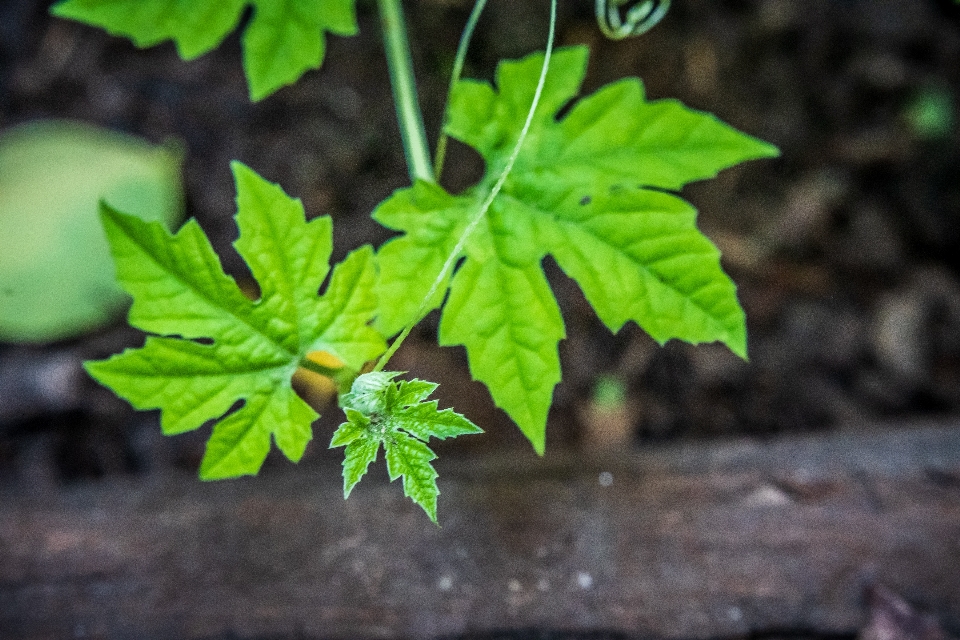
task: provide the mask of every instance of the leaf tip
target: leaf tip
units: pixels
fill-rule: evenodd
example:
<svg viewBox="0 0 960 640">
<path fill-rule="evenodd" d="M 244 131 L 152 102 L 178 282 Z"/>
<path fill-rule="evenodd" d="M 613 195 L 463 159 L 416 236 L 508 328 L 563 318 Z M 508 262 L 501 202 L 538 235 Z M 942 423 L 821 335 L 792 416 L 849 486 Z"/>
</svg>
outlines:
<svg viewBox="0 0 960 640">
<path fill-rule="evenodd" d="M 545 454 L 545 438 L 539 441 L 535 441 L 531 440 L 531 443 L 533 447 L 535 452 L 539 457 L 543 457 Z"/>
<path fill-rule="evenodd" d="M 116 220 L 125 215 L 110 205 L 106 200 L 101 198 L 98 203 L 99 213 L 101 220 Z"/>
<path fill-rule="evenodd" d="M 755 139 L 757 143 L 757 158 L 777 158 L 782 155 L 780 149 L 775 145 L 759 139 Z"/>
<path fill-rule="evenodd" d="M 230 479 L 236 478 L 248 475 L 256 476 L 258 472 L 228 470 L 222 469 L 215 463 L 208 464 L 205 459 L 198 473 L 199 479 L 205 482 Z"/>
<path fill-rule="evenodd" d="M 230 165 L 231 171 L 234 177 L 235 185 L 239 188 L 240 182 L 246 182 L 253 181 L 257 179 L 263 180 L 254 170 L 244 163 L 238 160 L 231 160 Z"/>
<path fill-rule="evenodd" d="M 745 331 L 727 341 L 726 343 L 733 353 L 748 363 L 749 361 L 748 349 Z"/>
<path fill-rule="evenodd" d="M 254 103 L 259 102 L 268 97 L 278 90 L 283 85 L 274 87 L 272 86 L 263 85 L 259 82 L 254 81 L 254 79 L 248 76 L 249 90 L 249 99 Z"/>
<path fill-rule="evenodd" d="M 87 360 L 82 363 L 82 367 L 89 376 L 98 383 L 105 386 L 109 386 L 101 377 L 104 372 L 103 366 L 110 360 L 108 358 L 103 360 Z"/>
<path fill-rule="evenodd" d="M 353 488 L 359 483 L 359 479 L 352 481 L 348 478 L 344 476 L 343 495 L 344 500 L 347 500 L 352 492 Z"/>
</svg>

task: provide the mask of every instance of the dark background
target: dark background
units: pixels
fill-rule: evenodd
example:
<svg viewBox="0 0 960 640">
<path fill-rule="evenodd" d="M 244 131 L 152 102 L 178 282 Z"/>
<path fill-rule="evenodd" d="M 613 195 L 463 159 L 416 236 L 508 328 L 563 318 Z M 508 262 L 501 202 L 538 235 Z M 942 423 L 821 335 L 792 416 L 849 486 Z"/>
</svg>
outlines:
<svg viewBox="0 0 960 640">
<path fill-rule="evenodd" d="M 564 379 L 557 389 L 548 432 L 549 449 L 570 447 L 827 430 L 911 417 L 940 417 L 960 414 L 960 149 L 957 126 L 925 129 L 912 114 L 923 97 L 940 97 L 955 122 L 960 78 L 960 10 L 953 2 L 928 0 L 677 0 L 664 21 L 645 36 L 618 43 L 605 41 L 593 22 L 592 1 L 561 2 L 559 43 L 588 43 L 592 52 L 586 91 L 626 75 L 642 77 L 651 98 L 675 97 L 781 147 L 782 158 L 748 163 L 683 191 L 700 212 L 701 229 L 719 245 L 748 317 L 750 362 L 742 362 L 721 346 L 657 345 L 633 324 L 613 336 L 600 324 L 576 287 L 546 260 L 569 331 L 561 347 Z M 228 161 L 238 158 L 303 201 L 308 214 L 335 217 L 335 259 L 362 243 L 379 244 L 390 235 L 367 217 L 379 201 L 408 183 L 373 3 L 360 2 L 360 36 L 329 39 L 325 66 L 258 104 L 249 102 L 236 33 L 212 53 L 184 64 L 169 43 L 143 51 L 102 31 L 47 16 L 45 0 L 0 2 L 0 128 L 49 117 L 74 118 L 146 137 L 155 143 L 175 137 L 186 145 L 185 184 L 188 210 L 210 235 L 230 274 L 248 277 L 232 248 L 234 196 Z M 171 439 L 161 438 L 154 413 L 138 414 L 87 378 L 78 363 L 141 344 L 141 334 L 118 323 L 87 337 L 46 346 L 0 345 L 0 478 L 9 483 L 45 481 L 52 485 L 115 474 L 142 474 L 168 467 L 196 469 L 208 430 Z M 436 317 L 431 315 L 396 356 L 394 367 L 440 382 L 441 403 L 465 412 L 488 431 L 445 449 L 482 452 L 527 446 L 505 415 L 493 408 L 485 388 L 470 381 L 462 350 L 435 347 Z M 428 132 L 437 132 L 449 70 L 469 2 L 423 0 L 406 5 Z M 469 57 L 468 76 L 491 78 L 497 60 L 543 48 L 548 3 L 494 1 L 484 14 Z M 455 145 L 443 180 L 452 190 L 477 178 L 482 165 L 472 152 Z M 304 464 L 336 464 L 324 445 L 341 415 L 331 406 L 321 420 Z M 593 400 L 601 375 L 624 386 L 628 399 L 613 412 Z M 287 463 L 271 457 L 268 467 Z"/>
</svg>

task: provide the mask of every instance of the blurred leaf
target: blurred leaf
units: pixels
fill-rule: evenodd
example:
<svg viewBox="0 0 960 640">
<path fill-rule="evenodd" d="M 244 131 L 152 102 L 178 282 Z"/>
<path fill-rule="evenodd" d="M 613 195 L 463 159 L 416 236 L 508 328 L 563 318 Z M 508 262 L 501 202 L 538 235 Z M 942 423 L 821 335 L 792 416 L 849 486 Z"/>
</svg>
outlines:
<svg viewBox="0 0 960 640">
<path fill-rule="evenodd" d="M 123 308 L 128 298 L 115 281 L 113 264 L 98 214 L 101 198 L 112 206 L 150 220 L 161 220 L 170 225 L 182 219 L 182 196 L 180 180 L 181 150 L 168 146 L 154 146 L 136 138 L 71 121 L 40 121 L 19 126 L 0 135 L 0 340 L 39 342 L 68 338 L 104 324 Z"/>
<path fill-rule="evenodd" d="M 622 409 L 626 401 L 627 390 L 625 384 L 618 378 L 612 375 L 605 374 L 598 377 L 593 390 L 593 401 L 601 410 L 614 411 Z"/>
<path fill-rule="evenodd" d="M 947 89 L 940 87 L 926 87 L 917 93 L 908 104 L 905 111 L 906 118 L 914 134 L 919 138 L 927 140 L 939 140 L 949 138 L 954 128 L 954 114 L 956 106 L 952 93 Z"/>
<path fill-rule="evenodd" d="M 174 42 L 183 60 L 191 60 L 215 48 L 240 24 L 246 7 L 252 5 L 252 16 L 245 25 L 242 42 L 245 73 L 248 79 L 251 99 L 260 100 L 300 78 L 307 70 L 319 68 L 325 55 L 325 32 L 346 36 L 357 34 L 355 0 L 64 0 L 50 9 L 53 15 L 101 27 L 112 34 L 129 37 L 138 47 L 150 47 L 169 39 Z"/>
</svg>

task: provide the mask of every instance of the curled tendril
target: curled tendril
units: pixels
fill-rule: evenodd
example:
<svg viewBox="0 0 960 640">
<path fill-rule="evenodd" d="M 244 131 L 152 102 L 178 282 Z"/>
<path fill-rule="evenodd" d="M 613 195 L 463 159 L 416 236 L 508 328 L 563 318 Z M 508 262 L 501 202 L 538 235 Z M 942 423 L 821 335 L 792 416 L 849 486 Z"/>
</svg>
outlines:
<svg viewBox="0 0 960 640">
<path fill-rule="evenodd" d="M 622 7 L 630 4 L 632 0 L 596 0 L 596 17 L 601 31 L 610 39 L 619 40 L 643 34 L 657 24 L 669 10 L 670 0 L 645 0 L 637 2 L 628 8 L 623 16 L 621 16 Z"/>
</svg>

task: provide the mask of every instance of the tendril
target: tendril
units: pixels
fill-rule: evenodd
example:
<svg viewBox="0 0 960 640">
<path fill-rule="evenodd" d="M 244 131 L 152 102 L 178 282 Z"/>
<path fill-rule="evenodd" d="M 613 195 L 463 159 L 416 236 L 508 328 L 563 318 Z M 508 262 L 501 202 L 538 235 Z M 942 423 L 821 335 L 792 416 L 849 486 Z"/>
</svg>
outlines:
<svg viewBox="0 0 960 640">
<path fill-rule="evenodd" d="M 596 0 L 595 8 L 597 21 L 600 29 L 610 39 L 619 40 L 643 34 L 657 24 L 666 14 L 670 5 L 670 0 L 644 0 L 631 5 L 621 17 L 622 8 L 630 4 L 632 0 Z"/>
<path fill-rule="evenodd" d="M 444 109 L 444 119 L 438 139 L 435 157 L 434 171 L 438 184 L 443 170 L 448 139 L 444 127 L 449 117 L 449 101 L 455 87 L 461 78 L 462 71 L 465 63 L 467 51 L 479 18 L 485 7 L 487 0 L 476 0 L 475 4 L 460 39 L 453 67 L 447 95 L 447 103 Z"/>
</svg>

